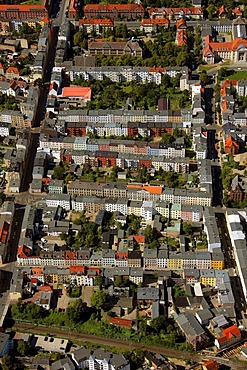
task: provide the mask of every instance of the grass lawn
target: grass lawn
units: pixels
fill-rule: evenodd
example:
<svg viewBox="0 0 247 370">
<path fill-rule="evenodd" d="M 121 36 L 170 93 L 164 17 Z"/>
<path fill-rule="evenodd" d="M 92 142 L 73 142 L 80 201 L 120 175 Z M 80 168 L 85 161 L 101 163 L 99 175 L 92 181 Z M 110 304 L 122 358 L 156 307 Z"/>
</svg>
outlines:
<svg viewBox="0 0 247 370">
<path fill-rule="evenodd" d="M 226 77 L 225 79 L 231 79 L 236 80 L 247 79 L 247 71 L 237 71 L 231 75 Z"/>
<path fill-rule="evenodd" d="M 215 68 L 215 65 L 201 65 L 200 64 L 199 69 L 200 72 L 204 70 L 207 71 L 211 70 L 211 69 Z"/>
</svg>

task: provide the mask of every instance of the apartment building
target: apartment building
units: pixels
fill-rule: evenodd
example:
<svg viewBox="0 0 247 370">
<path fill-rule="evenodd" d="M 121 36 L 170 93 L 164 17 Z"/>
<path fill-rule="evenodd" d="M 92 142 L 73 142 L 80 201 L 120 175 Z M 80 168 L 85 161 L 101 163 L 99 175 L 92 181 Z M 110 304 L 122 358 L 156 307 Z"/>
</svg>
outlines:
<svg viewBox="0 0 247 370">
<path fill-rule="evenodd" d="M 139 19 L 143 18 L 145 10 L 141 4 L 87 4 L 84 8 L 84 14 L 87 19 L 96 18 L 109 18 L 115 20 L 119 19 L 128 20 L 134 19 Z"/>
<path fill-rule="evenodd" d="M 89 55 L 98 56 L 96 55 L 115 56 L 130 55 L 136 57 L 140 57 L 140 59 L 143 55 L 143 50 L 139 41 L 135 40 L 130 40 L 126 42 L 124 41 L 114 41 L 110 42 L 106 41 L 98 41 L 94 40 L 96 41 L 90 41 L 88 44 L 88 49 Z"/>
<path fill-rule="evenodd" d="M 26 19 L 24 20 L 33 19 L 38 19 L 47 18 L 48 16 L 48 11 L 46 7 L 46 0 L 44 4 L 45 5 L 0 5 L 0 17 L 3 19 L 21 19 L 19 20 Z"/>
<path fill-rule="evenodd" d="M 114 82 L 128 82 L 135 81 L 139 83 L 149 83 L 153 82 L 157 84 L 161 84 L 162 76 L 167 74 L 168 76 L 173 77 L 180 73 L 184 76 L 188 76 L 188 67 L 167 67 L 163 68 L 157 67 L 144 67 L 124 66 L 120 67 L 114 66 L 88 67 L 78 66 L 68 66 L 65 72 L 72 82 L 76 79 L 80 78 L 85 81 L 93 79 L 98 80 L 103 80 L 107 78 Z M 97 20 L 98 22 L 103 21 L 101 20 Z"/>
</svg>

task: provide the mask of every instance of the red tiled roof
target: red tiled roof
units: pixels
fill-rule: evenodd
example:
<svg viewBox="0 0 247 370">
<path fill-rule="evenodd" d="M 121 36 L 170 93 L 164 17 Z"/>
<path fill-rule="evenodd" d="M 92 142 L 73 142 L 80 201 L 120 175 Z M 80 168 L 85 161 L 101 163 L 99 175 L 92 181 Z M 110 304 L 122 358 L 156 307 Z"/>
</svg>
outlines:
<svg viewBox="0 0 247 370">
<path fill-rule="evenodd" d="M 230 147 L 235 146 L 233 147 L 239 148 L 239 146 L 237 142 L 231 137 L 233 136 L 229 136 L 225 141 L 225 147 Z M 227 330 L 231 328 L 234 328 L 234 326 L 231 327 L 224 330 Z M 238 327 L 237 329 L 239 330 Z"/>
<path fill-rule="evenodd" d="M 220 15 L 224 13 L 227 13 L 228 12 L 226 8 L 225 8 L 223 4 L 219 9 L 218 12 L 219 16 Z"/>
<path fill-rule="evenodd" d="M 44 268 L 42 267 L 32 267 L 31 270 L 32 270 L 32 274 L 35 275 L 43 275 L 44 273 Z"/>
<path fill-rule="evenodd" d="M 177 33 L 176 41 L 178 46 L 186 45 L 187 43 L 187 38 L 186 31 L 184 30 L 178 30 Z"/>
<path fill-rule="evenodd" d="M 47 13 L 47 9 L 44 6 L 40 5 L 4 5 L 1 4 L 0 7 L 0 12 L 3 11 L 18 11 L 22 12 L 37 11 L 46 11 Z"/>
<path fill-rule="evenodd" d="M 145 243 L 145 236 L 143 235 L 134 235 L 133 238 L 137 243 Z"/>
<path fill-rule="evenodd" d="M 84 276 L 86 272 L 86 270 L 85 266 L 70 266 L 69 270 L 69 274 L 78 274 L 78 272 L 81 272 Z"/>
<path fill-rule="evenodd" d="M 67 251 L 64 253 L 64 257 L 67 261 L 68 259 L 73 260 L 77 259 L 77 252 L 71 252 Z"/>
<path fill-rule="evenodd" d="M 52 291 L 52 290 L 51 286 L 47 285 L 42 285 L 44 286 L 41 286 L 40 290 L 43 291 Z"/>
<path fill-rule="evenodd" d="M 91 91 L 92 91 L 90 87 L 89 87 L 71 86 L 69 87 L 64 87 L 62 91 L 62 97 L 79 97 L 83 99 L 91 99 Z"/>
<path fill-rule="evenodd" d="M 154 13 L 166 13 L 164 14 L 169 15 L 172 13 L 178 13 L 176 14 L 183 13 L 188 16 L 191 15 L 199 15 L 203 14 L 203 10 L 201 7 L 195 8 L 184 8 L 180 7 L 182 8 L 152 8 L 149 10 L 149 14 L 151 15 Z"/>
<path fill-rule="evenodd" d="M 228 339 L 226 340 L 230 340 L 234 337 L 239 338 L 241 338 L 241 333 L 238 327 L 234 325 L 232 325 L 232 326 L 223 330 L 222 331 L 222 335 L 226 337 Z"/>
<path fill-rule="evenodd" d="M 127 327 L 131 328 L 132 326 L 132 320 L 118 318 L 110 317 L 109 319 L 109 323 L 113 324 L 114 325 L 124 326 Z"/>
<path fill-rule="evenodd" d="M 236 8 L 232 10 L 232 13 L 236 15 L 237 16 L 242 16 L 242 12 L 239 7 L 236 7 Z"/>
<path fill-rule="evenodd" d="M 161 186 L 149 185 L 142 184 L 138 184 L 130 183 L 132 184 L 127 184 L 126 188 L 133 188 L 142 189 L 148 191 L 149 193 L 156 194 L 161 194 L 163 189 Z"/>
<path fill-rule="evenodd" d="M 218 370 L 220 366 L 220 364 L 215 360 L 211 359 L 207 361 L 206 361 L 202 364 L 204 365 L 202 366 L 208 370 Z"/>
<path fill-rule="evenodd" d="M 166 25 L 170 23 L 168 19 L 164 18 L 160 19 L 159 18 L 157 19 L 142 19 L 142 23 L 143 27 L 145 25 Z"/>
<path fill-rule="evenodd" d="M 6 73 L 11 73 L 18 74 L 19 76 L 19 72 L 18 68 L 14 67 L 9 67 L 6 71 Z"/>
<path fill-rule="evenodd" d="M 22 245 L 18 247 L 17 256 L 20 258 L 26 258 L 30 256 L 31 255 L 31 251 L 30 248 L 29 248 L 24 245 Z"/>
<path fill-rule="evenodd" d="M 153 66 L 155 67 L 151 67 L 149 71 L 149 72 L 160 73 L 165 73 L 166 72 L 166 68 L 161 67 L 157 67 Z"/>
<path fill-rule="evenodd" d="M 182 18 L 180 19 L 176 22 L 176 27 L 177 29 L 181 27 L 182 25 L 186 26 L 186 21 Z"/>
<path fill-rule="evenodd" d="M 92 11 L 96 12 L 99 11 L 103 11 L 110 12 L 115 10 L 119 12 L 124 11 L 129 11 L 142 10 L 140 11 L 144 13 L 144 11 L 145 11 L 143 6 L 139 4 L 87 4 L 86 6 L 85 4 L 84 11 L 86 13 Z"/>
<path fill-rule="evenodd" d="M 115 259 L 118 260 L 128 260 L 128 252 L 117 252 L 115 255 Z"/>
</svg>

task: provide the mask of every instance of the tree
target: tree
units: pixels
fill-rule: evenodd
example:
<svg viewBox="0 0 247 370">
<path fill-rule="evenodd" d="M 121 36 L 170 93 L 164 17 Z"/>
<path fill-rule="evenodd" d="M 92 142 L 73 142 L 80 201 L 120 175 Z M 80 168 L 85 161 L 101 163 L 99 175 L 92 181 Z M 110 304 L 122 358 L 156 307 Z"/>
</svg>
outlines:
<svg viewBox="0 0 247 370">
<path fill-rule="evenodd" d="M 106 302 L 106 293 L 102 290 L 98 289 L 100 290 L 95 291 L 92 295 L 91 300 L 91 305 L 96 308 L 97 311 L 101 310 L 104 306 Z"/>
<path fill-rule="evenodd" d="M 193 229 L 192 224 L 189 222 L 183 222 L 182 229 L 185 235 L 192 235 Z"/>
<path fill-rule="evenodd" d="M 152 229 L 151 225 L 147 225 L 144 231 L 145 240 L 148 244 L 152 242 L 153 240 L 153 227 Z"/>
<path fill-rule="evenodd" d="M 95 277 L 95 281 L 94 281 L 96 286 L 100 286 L 98 287 L 102 288 L 104 282 L 103 279 L 102 275 L 98 275 Z"/>
<path fill-rule="evenodd" d="M 81 323 L 85 321 L 89 318 L 89 309 L 86 303 L 81 300 L 83 299 L 78 299 L 74 302 L 69 304 L 66 311 L 66 314 L 71 323 L 76 324 Z"/>
<path fill-rule="evenodd" d="M 65 171 L 64 167 L 60 164 L 56 166 L 55 165 L 53 172 L 53 177 L 54 179 L 63 180 L 65 172 Z"/>
<path fill-rule="evenodd" d="M 166 328 L 167 324 L 167 321 L 164 316 L 160 315 L 160 316 L 156 318 L 151 321 L 150 326 L 156 333 L 160 333 L 161 330 Z"/>
<path fill-rule="evenodd" d="M 17 351 L 19 355 L 24 357 L 25 356 L 29 356 L 30 354 L 31 348 L 31 344 L 29 342 L 21 340 L 19 340 L 18 343 L 17 347 Z"/>
<path fill-rule="evenodd" d="M 81 42 L 82 43 L 84 39 L 84 34 L 82 30 L 78 30 L 80 31 L 76 32 L 73 38 L 74 45 L 76 46 L 80 46 Z"/>
<path fill-rule="evenodd" d="M 127 287 L 129 285 L 129 281 L 128 279 L 121 276 L 116 276 L 114 283 L 114 286 L 117 287 Z"/>
<path fill-rule="evenodd" d="M 174 142 L 174 137 L 171 135 L 167 133 L 163 133 L 161 142 L 165 144 L 169 144 L 173 142 Z"/>
<path fill-rule="evenodd" d="M 8 355 L 3 356 L 2 361 L 2 370 L 11 370 L 9 369 L 13 370 L 17 369 L 16 365 L 15 360 L 14 358 L 7 354 Z"/>
<path fill-rule="evenodd" d="M 208 74 L 207 76 L 207 72 L 204 70 L 203 70 L 200 75 L 200 79 L 203 85 L 204 85 L 208 84 L 210 80 Z"/>
</svg>

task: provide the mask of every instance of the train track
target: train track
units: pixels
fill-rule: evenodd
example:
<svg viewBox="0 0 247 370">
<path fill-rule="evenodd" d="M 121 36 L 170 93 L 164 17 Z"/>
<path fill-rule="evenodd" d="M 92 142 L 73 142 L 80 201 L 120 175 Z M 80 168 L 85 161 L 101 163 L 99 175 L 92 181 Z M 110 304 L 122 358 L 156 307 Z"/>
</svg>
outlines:
<svg viewBox="0 0 247 370">
<path fill-rule="evenodd" d="M 13 330 L 17 331 L 21 331 L 28 332 L 32 334 L 38 334 L 50 336 L 61 337 L 69 340 L 73 342 L 73 340 L 80 340 L 86 342 L 90 342 L 95 344 L 104 345 L 121 348 L 128 350 L 132 350 L 140 348 L 144 351 L 146 350 L 166 355 L 168 357 L 174 357 L 184 359 L 186 358 L 191 359 L 192 355 L 194 360 L 201 361 L 204 356 L 193 353 L 181 351 L 173 349 L 165 349 L 161 347 L 146 345 L 140 343 L 119 339 L 97 336 L 86 334 L 50 327 L 44 327 L 26 323 L 15 323 Z"/>
<path fill-rule="evenodd" d="M 46 335 L 67 339 L 73 342 L 78 340 L 91 343 L 105 346 L 116 347 L 121 348 L 125 350 L 133 350 L 138 348 L 144 351 L 148 351 L 157 353 L 165 355 L 167 357 L 175 358 L 184 360 L 187 359 L 191 359 L 198 362 L 212 358 L 212 356 L 199 354 L 177 350 L 168 348 L 164 348 L 156 346 L 146 345 L 139 343 L 135 342 L 131 342 L 121 339 L 109 338 L 80 333 L 74 331 L 59 329 L 57 328 L 40 326 L 29 323 L 15 323 L 13 330 L 23 332 L 27 332 L 31 334 Z M 246 365 L 240 363 L 234 362 L 224 359 L 219 358 L 218 361 L 225 364 L 232 365 L 234 370 L 246 370 Z"/>
</svg>

